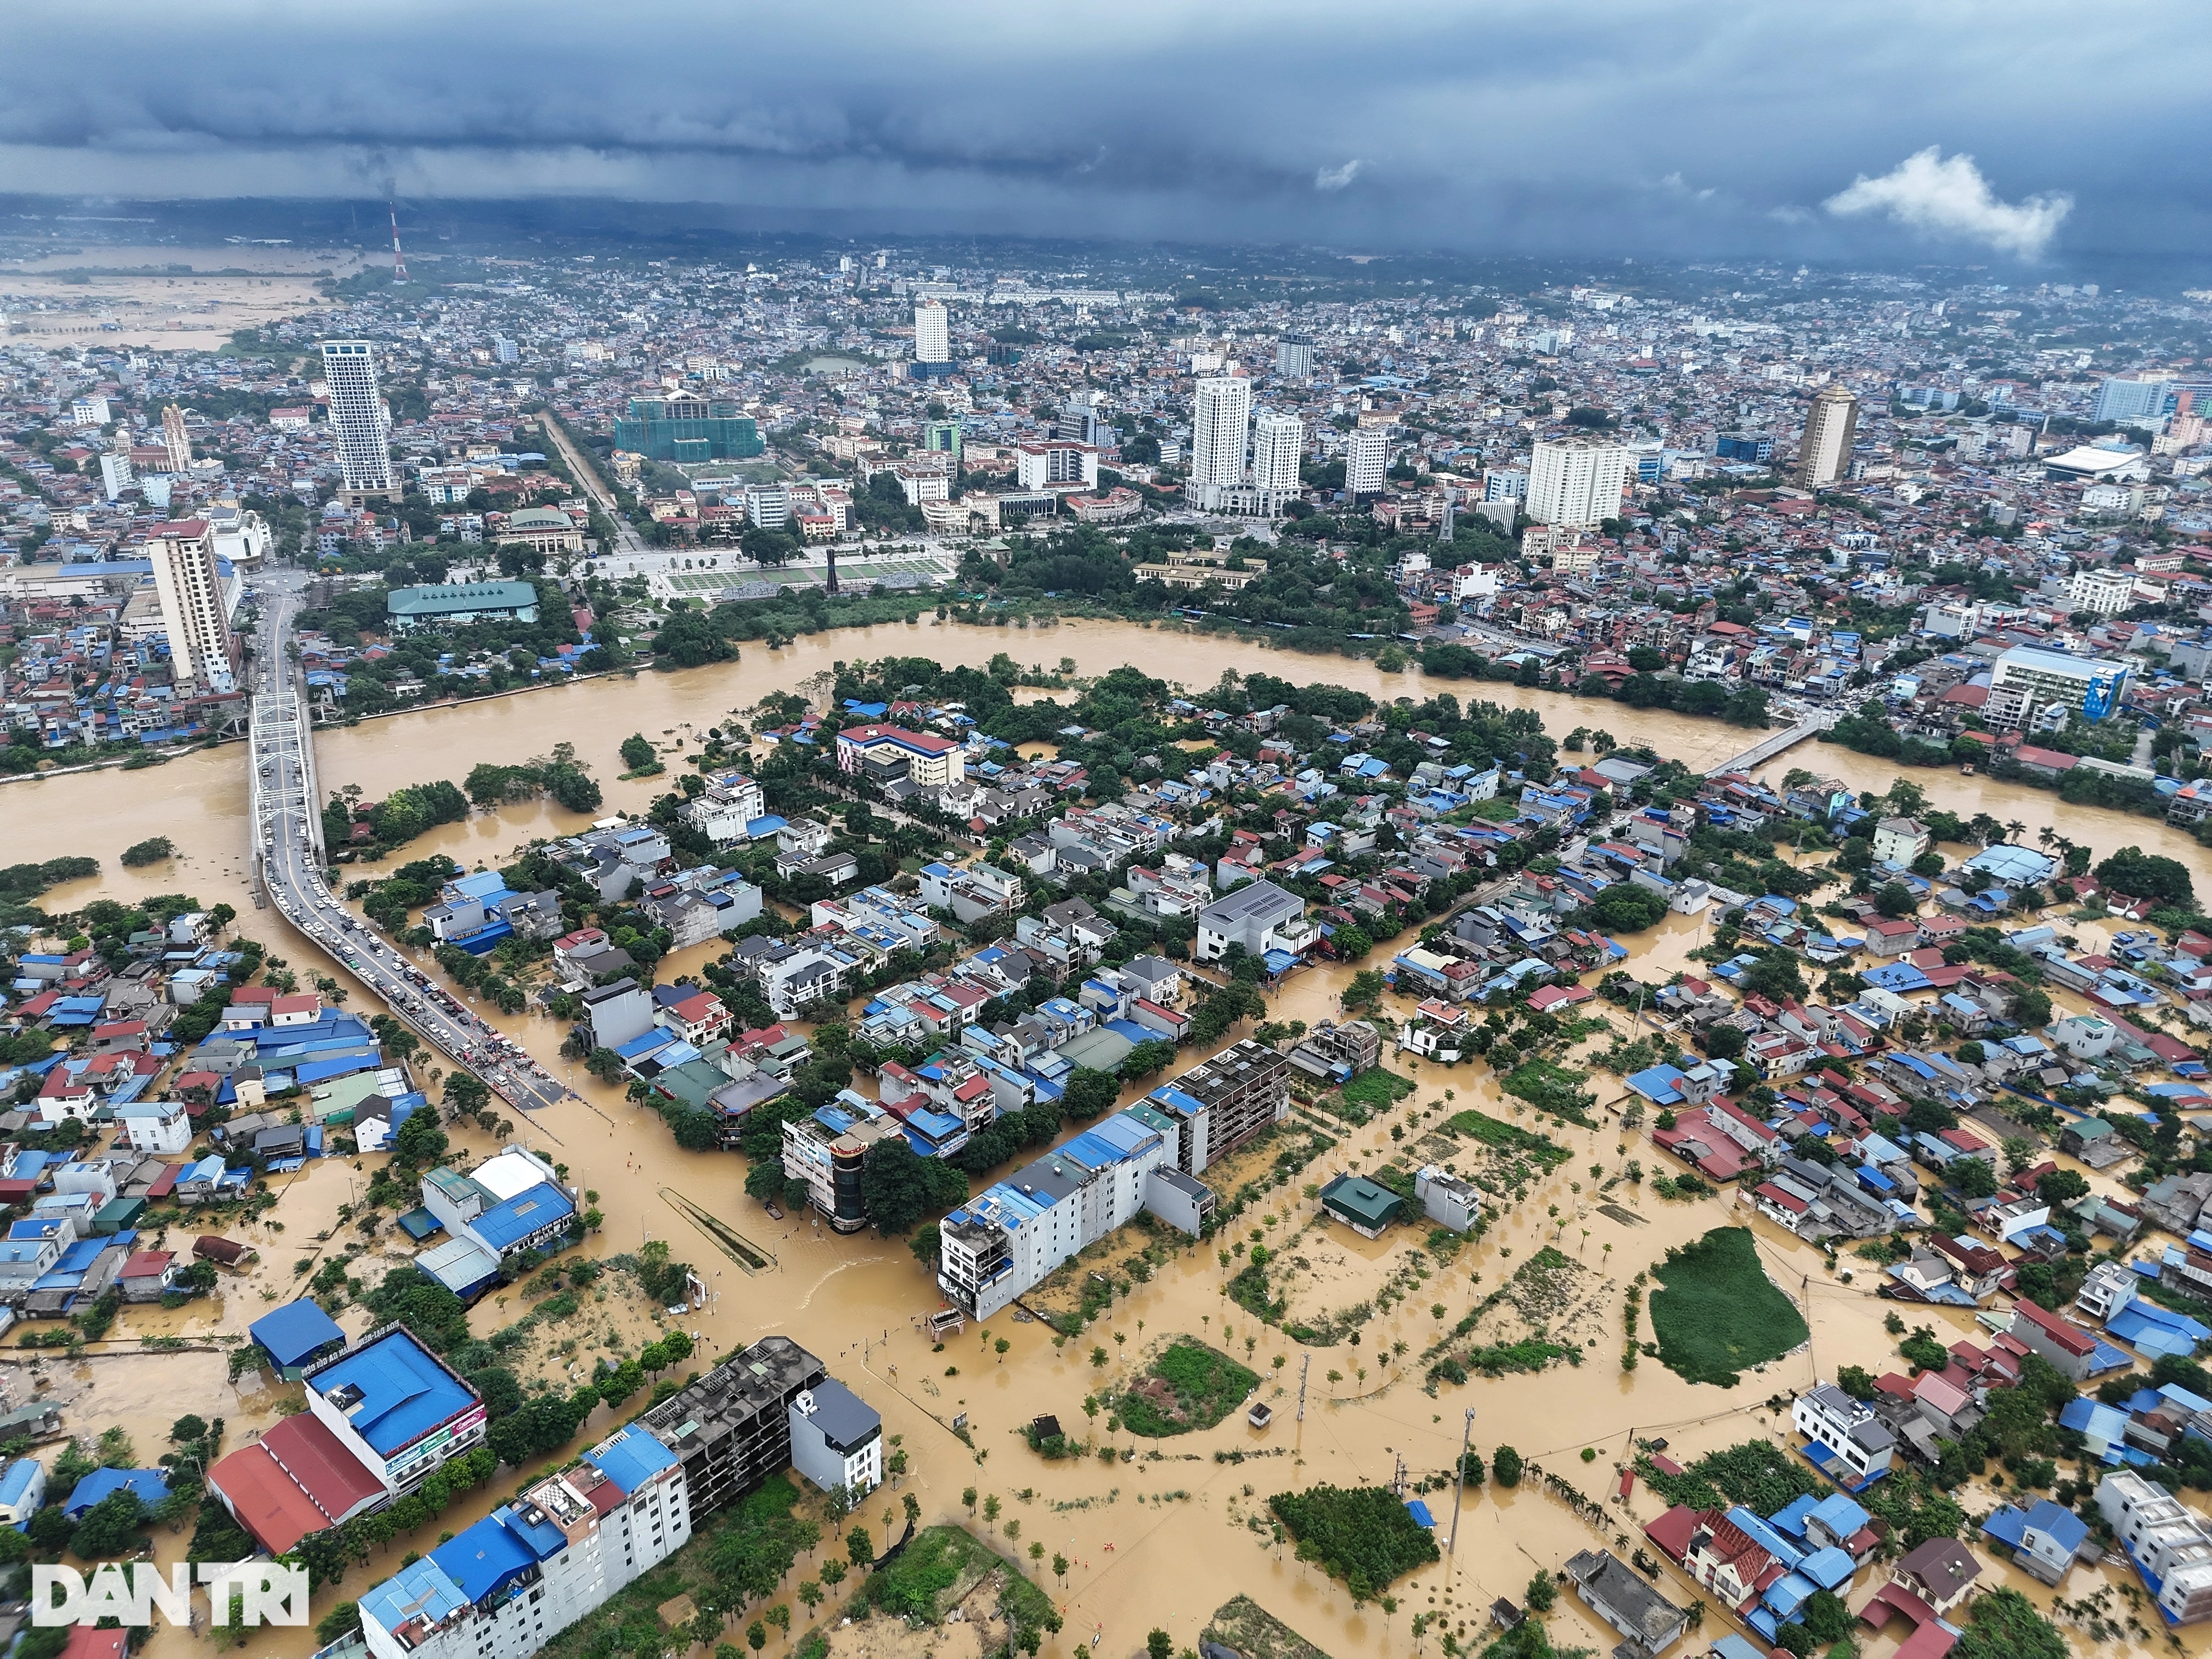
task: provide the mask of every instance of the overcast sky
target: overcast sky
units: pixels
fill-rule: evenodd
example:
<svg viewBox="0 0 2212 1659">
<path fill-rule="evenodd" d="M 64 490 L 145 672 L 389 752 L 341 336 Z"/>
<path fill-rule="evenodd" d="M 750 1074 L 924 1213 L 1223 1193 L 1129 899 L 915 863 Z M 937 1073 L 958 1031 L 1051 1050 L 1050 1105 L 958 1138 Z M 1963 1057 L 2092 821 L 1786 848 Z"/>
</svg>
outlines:
<svg viewBox="0 0 2212 1659">
<path fill-rule="evenodd" d="M 2206 248 L 2212 225 L 2199 130 L 2212 56 L 2201 9 L 2163 1 L 2085 11 L 2076 0 L 1860 0 L 1820 6 L 1794 0 L 1499 0 L 1442 5 L 1412 0 L 1233 0 L 1109 5 L 815 0 L 810 4 L 357 4 L 101 2 L 89 9 L 22 0 L 0 33 L 0 191 L 137 197 L 379 195 L 388 175 L 405 198 L 574 195 L 943 216 L 948 227 L 1022 233 L 1454 247 L 1474 252 L 1958 258 L 2045 264 Z"/>
</svg>

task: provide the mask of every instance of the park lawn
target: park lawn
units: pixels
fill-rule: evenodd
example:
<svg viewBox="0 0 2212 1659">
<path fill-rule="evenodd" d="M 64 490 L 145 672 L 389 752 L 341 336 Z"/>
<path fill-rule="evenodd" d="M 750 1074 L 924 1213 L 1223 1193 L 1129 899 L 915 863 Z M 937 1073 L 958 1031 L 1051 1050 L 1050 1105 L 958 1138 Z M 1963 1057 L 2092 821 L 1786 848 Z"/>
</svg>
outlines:
<svg viewBox="0 0 2212 1659">
<path fill-rule="evenodd" d="M 1546 1136 L 1504 1121 L 1470 1108 L 1458 1112 L 1446 1121 L 1446 1127 L 1463 1136 L 1498 1149 L 1525 1153 L 1547 1170 L 1568 1160 L 1572 1154 Z"/>
<path fill-rule="evenodd" d="M 1413 1092 L 1416 1086 L 1413 1081 L 1378 1066 L 1343 1085 L 1340 1093 L 1346 1101 L 1366 1109 L 1370 1112 L 1387 1109 L 1398 1100 Z"/>
<path fill-rule="evenodd" d="M 1059 1632 L 1062 1622 L 1048 1596 L 1019 1567 L 959 1526 L 942 1525 L 921 1530 L 897 1559 L 873 1571 L 862 1586 L 860 1602 L 909 1622 L 939 1625 L 983 1580 L 1001 1573 L 999 1613 L 1007 1620 L 1009 1647 L 1034 1653 L 1037 1644 L 1024 1644 L 1024 1636 Z"/>
<path fill-rule="evenodd" d="M 1152 1363 L 1143 1377 L 1121 1400 L 1118 1409 L 1124 1422 L 1135 1435 L 1160 1437 L 1212 1427 L 1227 1417 L 1260 1382 L 1257 1374 L 1204 1343 L 1183 1335 L 1174 1340 Z"/>
<path fill-rule="evenodd" d="M 1661 1285 L 1650 1297 L 1651 1319 L 1661 1362 L 1686 1380 L 1733 1387 L 1741 1371 L 1789 1352 L 1808 1340 L 1809 1330 L 1796 1304 L 1771 1281 L 1761 1267 L 1753 1236 L 1742 1227 L 1722 1227 L 1676 1251 L 1652 1269 Z"/>
</svg>

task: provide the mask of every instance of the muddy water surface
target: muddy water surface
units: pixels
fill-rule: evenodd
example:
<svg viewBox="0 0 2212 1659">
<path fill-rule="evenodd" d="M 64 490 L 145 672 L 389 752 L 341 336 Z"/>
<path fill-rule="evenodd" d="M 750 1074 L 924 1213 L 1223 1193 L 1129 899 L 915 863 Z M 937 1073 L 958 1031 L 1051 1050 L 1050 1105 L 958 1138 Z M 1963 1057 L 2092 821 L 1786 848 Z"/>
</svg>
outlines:
<svg viewBox="0 0 2212 1659">
<path fill-rule="evenodd" d="M 713 1305 L 684 1321 L 717 1357 L 775 1331 L 807 1345 L 880 1408 L 908 1452 L 926 1518 L 966 1517 L 962 1489 L 1000 1496 L 1020 1537 L 1071 1560 L 1065 1583 L 1039 1570 L 1068 1620 L 1052 1651 L 1133 1655 L 1155 1624 L 1188 1645 L 1214 1606 L 1243 1590 L 1339 1658 L 1412 1651 L 1411 1615 L 1446 1612 L 1476 1637 L 1492 1598 L 1520 1599 L 1531 1572 L 1633 1530 L 1661 1507 L 1640 1488 L 1625 1505 L 1613 1495 L 1632 1437 L 1665 1435 L 1679 1457 L 1788 1426 L 1765 1401 L 1855 1362 L 1879 1367 L 1892 1352 L 1866 1262 L 1826 1272 L 1820 1254 L 1753 1222 L 1774 1280 L 1805 1306 L 1812 1342 L 1728 1389 L 1687 1385 L 1652 1362 L 1620 1371 L 1621 1292 L 1636 1272 L 1735 1213 L 1718 1199 L 1670 1205 L 1625 1182 L 1603 1194 L 1638 1221 L 1600 1211 L 1600 1189 L 1632 1157 L 1659 1167 L 1648 1140 L 1614 1129 L 1553 1131 L 1575 1156 L 1411 1299 L 1361 1327 L 1361 1346 L 1307 1351 L 1228 1302 L 1214 1255 L 1187 1250 L 1065 1346 L 1009 1312 L 934 1352 L 913 1322 L 939 1298 L 903 1241 L 835 1237 L 809 1220 L 773 1221 L 743 1195 L 741 1160 L 675 1150 L 658 1120 L 578 1073 L 579 1100 L 524 1121 L 517 1130 L 597 1194 L 607 1222 L 586 1249 L 602 1256 L 665 1237 L 713 1286 Z M 847 659 L 897 653 L 981 664 L 996 651 L 1097 674 L 1124 662 L 1200 690 L 1225 666 L 1349 684 L 1381 696 L 1428 695 L 1419 676 L 1123 624 L 1085 623 L 1042 630 L 890 627 L 821 636 L 775 653 L 751 644 L 738 665 L 581 685 L 371 722 L 318 738 L 325 786 L 359 785 L 366 795 L 573 743 L 606 783 L 609 810 L 641 810 L 667 781 L 616 781 L 617 743 L 636 731 L 665 745 Z M 137 774 L 103 773 L 1 787 L 11 861 L 86 851 L 102 859 L 103 875 L 50 894 L 51 907 L 179 890 L 238 906 L 242 923 L 295 963 L 361 992 L 246 895 L 245 750 L 232 746 Z M 1402 1461 L 1413 1480 L 1449 1466 L 1468 1409 L 1478 1449 L 1509 1444 L 1606 1507 L 1602 1527 L 1580 1521 L 1535 1480 L 1467 1498 L 1453 1555 L 1395 1587 L 1396 1609 L 1364 1608 L 1249 1528 L 1272 1492 L 1314 1483 L 1388 1480 Z M 1231 1420 L 1155 1448 L 1094 1425 L 1092 1437 L 1135 1452 L 1131 1462 L 1042 1462 L 1018 1435 L 1039 1413 L 1085 1425 L 1084 1399 L 1126 1386 L 1156 1339 L 1185 1330 L 1251 1357 L 1277 1418 L 1264 1434 Z M 1583 1364 L 1425 1392 L 1418 1358 L 1442 1323 L 1447 1328 L 1545 1243 L 1585 1264 L 1592 1277 Z M 273 1421 L 290 1391 L 230 1388 L 217 1355 L 51 1360 L 39 1370 L 82 1433 L 119 1421 L 149 1459 L 176 1414 L 222 1411 L 236 1443 Z M 252 1237 L 264 1263 L 213 1305 L 123 1322 L 127 1335 L 235 1333 L 289 1288 L 361 1173 L 336 1161 L 313 1168 Z M 2127 843 L 2184 858 L 2212 890 L 2205 849 L 2161 826 L 1984 779 L 1912 774 L 1943 806 L 2055 826 L 2102 854 Z M 1398 1149 L 1388 1133 L 1444 1101 L 1513 1115 L 1483 1066 L 1443 1071 L 1397 1060 L 1420 1087 L 1394 1115 L 1354 1133 L 1267 1205 L 1278 1240 L 1315 1222 L 1300 1187 L 1339 1168 L 1372 1168 Z M 1743 744 L 1735 730 L 1510 687 L 1441 683 L 1435 688 L 1540 708 L 1555 734 L 1584 724 L 1706 766 Z M 490 864 L 530 836 L 576 830 L 584 820 L 539 804 L 447 825 L 409 848 Z M 1372 1243 L 1328 1229 L 1300 1235 L 1322 1297 L 1376 1279 L 1420 1243 L 1417 1229 Z M 1273 1000 L 1276 1018 L 1313 1020 L 1335 1013 L 1346 971 L 1327 967 L 1296 975 Z M 1705 938 L 1703 919 L 1673 918 L 1633 941 L 1640 977 L 1663 976 Z M 750 1273 L 682 1217 L 671 1194 L 728 1219 L 774 1259 Z M 1895 769 L 1829 746 L 1804 746 L 1765 771 L 1802 765 L 1879 790 Z M 1567 1596 L 1553 1620 L 1557 1641 L 1609 1650 L 1615 1639 Z M 561 1073 L 556 1026 L 527 1015 L 495 1021 Z M 179 859 L 140 872 L 120 869 L 121 847 L 155 832 L 177 842 Z M 354 1595 L 435 1535 L 403 1540 L 345 1583 Z M 258 1637 L 252 1650 L 297 1659 L 312 1645 L 304 1632 Z M 1949 1340 L 1977 1334 L 1971 1320 L 1934 1308 L 1915 1315 Z M 505 1490 L 457 1503 L 438 1529 L 463 1527 Z M 2050 1603 L 2050 1593 L 1994 1563 L 1986 1573 Z M 4 1368 L 13 1400 L 37 1386 L 27 1364 Z M 486 1332 L 520 1310 L 486 1301 L 475 1321 Z M 650 1329 L 635 1308 L 620 1317 L 625 1342 Z M 1448 1540 L 1454 1516 L 1443 1492 L 1429 1495 Z M 161 1633 L 153 1650 L 181 1654 L 192 1638 Z M 607 1310 L 586 1305 L 579 1334 L 604 1325 Z M 156 1534 L 162 1559 L 181 1553 L 183 1537 Z M 2087 1571 L 2069 1586 L 2078 1597 L 2105 1579 Z M 1620 1085 L 1601 1074 L 1591 1085 L 1610 1103 Z M 950 1428 L 965 1412 L 973 1449 Z M 1730 1627 L 1716 1608 L 1705 1633 Z"/>
</svg>

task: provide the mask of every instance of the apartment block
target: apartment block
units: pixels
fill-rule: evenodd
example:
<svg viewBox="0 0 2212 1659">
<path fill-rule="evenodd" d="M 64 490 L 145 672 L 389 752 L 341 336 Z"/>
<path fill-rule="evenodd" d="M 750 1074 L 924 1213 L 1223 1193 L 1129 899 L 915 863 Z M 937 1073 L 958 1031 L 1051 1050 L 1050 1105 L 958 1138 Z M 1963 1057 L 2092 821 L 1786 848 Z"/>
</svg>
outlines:
<svg viewBox="0 0 2212 1659">
<path fill-rule="evenodd" d="M 735 1503 L 790 1465 L 793 1450 L 787 1410 L 801 1393 L 822 1384 L 829 1374 L 821 1361 L 786 1337 L 769 1336 L 737 1355 L 646 1413 L 638 1423 L 681 1460 L 694 1517 L 702 1517 Z"/>
</svg>

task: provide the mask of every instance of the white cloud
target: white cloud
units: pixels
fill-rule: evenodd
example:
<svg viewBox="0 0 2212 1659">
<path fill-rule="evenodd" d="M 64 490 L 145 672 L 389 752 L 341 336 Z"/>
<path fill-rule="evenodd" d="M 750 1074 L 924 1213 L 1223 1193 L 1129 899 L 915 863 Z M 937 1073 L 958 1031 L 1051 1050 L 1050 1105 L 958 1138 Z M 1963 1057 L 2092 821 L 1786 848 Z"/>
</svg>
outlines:
<svg viewBox="0 0 2212 1659">
<path fill-rule="evenodd" d="M 2025 259 L 2037 258 L 2044 252 L 2075 204 L 2069 194 L 2036 195 L 2010 204 L 1997 197 L 1971 157 L 1961 153 L 1944 159 L 1939 147 L 1932 146 L 1908 157 L 1888 173 L 1871 179 L 1864 175 L 1823 204 L 1829 212 L 1842 216 L 1883 211 L 1894 222 L 1926 232 L 1964 236 Z"/>
<path fill-rule="evenodd" d="M 1324 192 L 1335 192 L 1343 190 L 1353 181 L 1359 173 L 1363 164 L 1359 159 L 1354 158 L 1338 167 L 1317 169 L 1314 179 L 1314 189 Z"/>
</svg>

